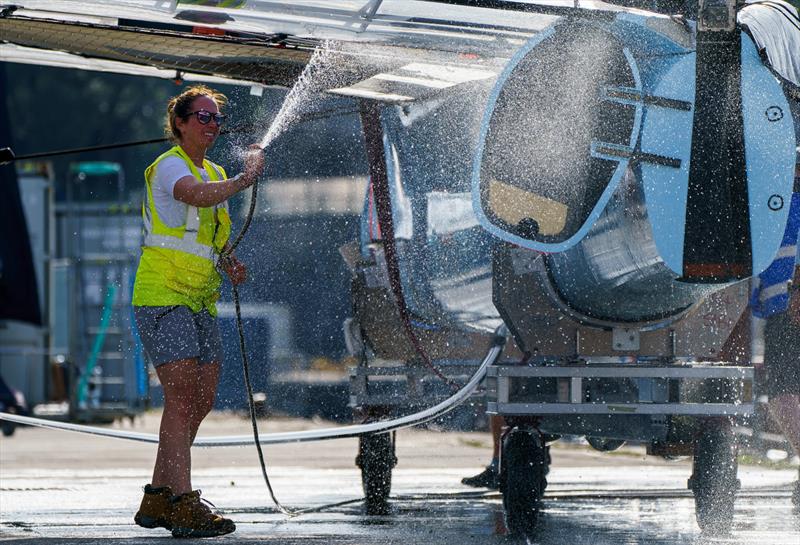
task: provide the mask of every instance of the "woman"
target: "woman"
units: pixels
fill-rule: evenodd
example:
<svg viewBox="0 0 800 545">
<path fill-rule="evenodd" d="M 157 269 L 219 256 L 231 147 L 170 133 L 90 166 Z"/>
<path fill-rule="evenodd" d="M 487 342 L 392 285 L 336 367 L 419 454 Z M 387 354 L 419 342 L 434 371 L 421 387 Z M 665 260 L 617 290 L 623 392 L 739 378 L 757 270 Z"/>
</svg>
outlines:
<svg viewBox="0 0 800 545">
<path fill-rule="evenodd" d="M 222 353 L 215 306 L 221 281 L 216 265 L 220 266 L 236 285 L 246 280 L 245 266 L 232 256 L 217 264 L 226 247 L 232 226 L 225 200 L 253 184 L 264 169 L 263 153 L 253 144 L 245 160 L 245 172 L 229 179 L 223 168 L 206 159 L 206 153 L 219 135 L 224 116 L 219 110 L 227 101 L 224 95 L 199 84 L 187 89 L 168 103 L 165 131 L 176 145 L 156 159 L 145 171 L 146 195 L 143 210 L 145 239 L 134 285 L 133 301 L 135 321 L 146 353 L 155 368 L 164 391 L 164 408 L 160 426 L 159 445 L 152 480 L 145 488 L 141 506 L 135 517 L 136 524 L 148 528 L 165 527 L 176 537 L 208 537 L 226 534 L 235 531 L 235 523 L 212 512 L 200 499 L 200 490 L 192 491 L 190 449 L 200 424 L 212 408 L 217 387 Z"/>
</svg>

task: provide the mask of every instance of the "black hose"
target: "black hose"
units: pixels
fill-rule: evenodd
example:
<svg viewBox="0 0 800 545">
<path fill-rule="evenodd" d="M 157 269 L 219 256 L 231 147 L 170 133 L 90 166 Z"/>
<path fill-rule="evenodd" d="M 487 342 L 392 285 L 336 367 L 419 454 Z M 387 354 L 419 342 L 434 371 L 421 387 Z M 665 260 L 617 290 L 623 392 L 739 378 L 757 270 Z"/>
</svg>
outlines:
<svg viewBox="0 0 800 545">
<path fill-rule="evenodd" d="M 263 477 L 271 497 L 278 510 L 288 516 L 296 516 L 298 513 L 283 506 L 276 497 L 270 482 L 260 441 L 252 386 L 249 368 L 249 361 L 244 334 L 238 288 L 236 282 L 231 281 L 234 303 L 237 329 L 244 377 L 247 393 L 250 418 L 256 447 Z M 258 177 L 252 186 L 250 207 L 244 224 L 237 235 L 233 243 L 229 245 L 220 255 L 219 263 L 224 263 L 237 247 L 250 227 L 255 211 L 257 197 Z"/>
<path fill-rule="evenodd" d="M 236 283 L 231 281 L 234 303 L 237 329 L 245 384 L 247 392 L 249 412 L 255 444 L 259 459 L 262 475 L 272 500 L 279 511 L 288 517 L 294 517 L 304 513 L 324 509 L 329 506 L 322 506 L 317 509 L 311 509 L 295 510 L 284 507 L 276 497 L 269 478 L 261 445 L 259 439 L 259 435 L 252 384 L 250 376 L 249 361 L 244 334 L 238 288 Z M 251 225 L 255 211 L 257 199 L 258 178 L 252 186 L 250 206 L 244 224 L 234 240 L 221 255 L 219 261 L 224 263 L 240 243 Z M 349 500 L 345 503 L 360 501 L 364 498 Z"/>
<path fill-rule="evenodd" d="M 238 246 L 248 230 L 254 216 L 257 200 L 257 195 L 258 179 L 252 184 L 251 195 L 251 199 L 249 209 L 244 224 L 232 243 L 221 253 L 220 260 L 224 262 L 225 259 L 231 255 Z"/>
<path fill-rule="evenodd" d="M 17 156 L 10 147 L 0 148 L 0 165 L 4 165 L 12 162 L 25 160 L 38 159 L 73 154 L 108 150 L 168 142 L 169 138 L 164 137 L 152 139 L 142 140 L 65 149 L 21 155 Z M 353 110 L 328 109 L 299 116 L 298 123 L 321 120 L 357 114 L 358 112 Z M 222 135 L 252 130 L 255 124 L 243 124 L 221 131 Z"/>
<path fill-rule="evenodd" d="M 271 498 L 279 511 L 284 514 L 291 517 L 297 516 L 299 512 L 286 508 L 280 503 L 276 497 L 270 482 L 266 468 L 263 452 L 258 438 L 259 436 L 252 385 L 249 370 L 249 361 L 247 353 L 242 323 L 239 297 L 237 285 L 232 282 L 232 289 L 235 308 L 237 329 L 239 338 L 239 344 L 242 360 L 245 384 L 247 390 L 249 410 L 254 438 L 263 477 L 270 494 Z M 247 231 L 243 227 L 242 232 Z M 256 186 L 254 183 L 254 191 Z"/>
</svg>

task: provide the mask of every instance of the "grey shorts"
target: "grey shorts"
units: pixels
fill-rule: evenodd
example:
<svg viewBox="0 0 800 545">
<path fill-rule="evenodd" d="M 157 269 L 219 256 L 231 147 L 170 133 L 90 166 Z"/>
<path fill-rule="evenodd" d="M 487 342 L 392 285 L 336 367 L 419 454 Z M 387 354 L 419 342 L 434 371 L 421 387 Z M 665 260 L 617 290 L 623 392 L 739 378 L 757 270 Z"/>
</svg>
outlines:
<svg viewBox="0 0 800 545">
<path fill-rule="evenodd" d="M 800 395 L 800 327 L 790 318 L 788 313 L 784 312 L 768 318 L 766 323 L 764 335 L 765 349 L 765 362 L 767 394 L 772 397 L 784 394 Z"/>
<path fill-rule="evenodd" d="M 144 350 L 152 365 L 157 366 L 177 360 L 196 358 L 199 363 L 222 362 L 222 345 L 217 320 L 205 309 L 195 314 L 187 306 L 135 306 L 134 311 L 134 318 Z"/>
</svg>

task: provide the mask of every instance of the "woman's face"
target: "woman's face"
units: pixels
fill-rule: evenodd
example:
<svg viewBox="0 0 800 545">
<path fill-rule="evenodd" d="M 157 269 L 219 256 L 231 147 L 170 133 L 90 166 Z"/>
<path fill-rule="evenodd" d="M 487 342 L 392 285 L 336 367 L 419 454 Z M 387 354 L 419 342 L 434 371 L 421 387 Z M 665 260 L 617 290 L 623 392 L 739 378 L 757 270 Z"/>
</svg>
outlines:
<svg viewBox="0 0 800 545">
<path fill-rule="evenodd" d="M 220 131 L 220 126 L 214 118 L 214 115 L 219 113 L 219 109 L 217 103 L 211 98 L 207 96 L 201 96 L 194 99 L 189 110 L 191 114 L 184 118 L 177 118 L 176 123 L 181 135 L 180 140 L 181 144 L 208 149 L 214 142 L 218 136 Z M 198 118 L 197 112 L 206 112 L 211 114 L 211 120 L 206 124 L 202 124 Z"/>
</svg>

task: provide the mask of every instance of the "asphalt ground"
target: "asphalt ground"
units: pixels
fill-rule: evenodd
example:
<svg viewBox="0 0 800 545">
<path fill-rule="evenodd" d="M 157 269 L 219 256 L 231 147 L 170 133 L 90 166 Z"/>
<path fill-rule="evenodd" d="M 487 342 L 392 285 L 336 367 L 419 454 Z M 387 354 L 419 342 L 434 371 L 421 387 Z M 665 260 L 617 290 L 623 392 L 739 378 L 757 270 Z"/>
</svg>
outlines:
<svg viewBox="0 0 800 545">
<path fill-rule="evenodd" d="M 359 471 L 354 464 L 358 442 L 353 439 L 265 447 L 264 451 L 276 497 L 288 507 L 306 509 L 331 504 L 341 504 L 291 519 L 275 511 L 263 481 L 254 447 L 199 449 L 193 450 L 194 486 L 237 522 L 237 532 L 214 540 L 236 544 L 279 543 L 291 545 L 303 543 L 360 544 L 413 543 L 459 545 L 507 543 L 501 498 L 496 492 L 471 489 L 460 484 L 461 477 L 477 472 L 490 456 L 489 434 L 410 429 L 397 432 L 398 465 L 393 472 L 391 512 L 383 516 L 364 515 Z M 800 545 L 800 517 L 792 511 L 789 495 L 797 469 L 771 469 L 759 466 L 740 466 L 741 492 L 736 504 L 733 533 L 726 537 L 701 534 L 694 520 L 694 503 L 685 483 L 692 471 L 689 459 L 672 462 L 645 456 L 642 448 L 628 448 L 612 453 L 598 453 L 585 446 L 558 442 L 552 448 L 553 463 L 541 522 L 532 542 L 546 544 L 602 544 L 665 545 L 712 543 Z M 155 455 L 155 445 L 24 427 L 11 438 L 0 438 L 0 540 L 5 544 L 92 544 L 131 545 L 174 541 L 166 531 L 141 529 L 132 522 Z M 200 436 L 243 434 L 250 432 L 249 421 L 238 416 L 213 413 L 202 426 Z M 294 419 L 268 419 L 261 422 L 261 432 L 327 427 L 328 423 Z M 149 413 L 134 424 L 135 431 L 156 432 L 159 413 Z"/>
</svg>

